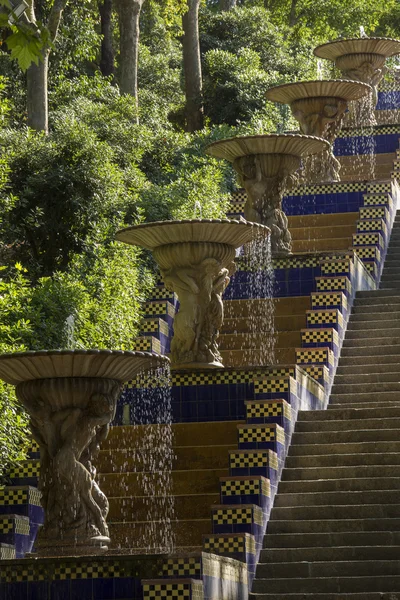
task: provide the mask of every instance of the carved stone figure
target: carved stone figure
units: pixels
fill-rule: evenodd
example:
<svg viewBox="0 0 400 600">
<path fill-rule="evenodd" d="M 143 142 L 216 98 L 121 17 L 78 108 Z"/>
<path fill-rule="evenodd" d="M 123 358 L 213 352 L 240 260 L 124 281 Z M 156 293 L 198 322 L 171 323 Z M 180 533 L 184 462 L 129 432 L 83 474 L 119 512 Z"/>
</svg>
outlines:
<svg viewBox="0 0 400 600">
<path fill-rule="evenodd" d="M 279 254 L 291 254 L 291 235 L 288 229 L 288 220 L 282 209 L 282 200 L 284 193 L 296 186 L 298 179 L 295 169 L 299 167 L 299 158 L 289 155 L 249 155 L 238 158 L 234 161 L 234 167 L 238 174 L 240 183 L 245 189 L 247 194 L 247 199 L 244 210 L 244 215 L 247 220 L 258 222 L 268 226 L 271 230 L 271 251 Z"/>
<path fill-rule="evenodd" d="M 308 135 L 312 135 L 323 138 L 332 144 L 341 128 L 345 112 L 347 108 L 347 102 L 338 98 L 332 97 L 328 98 L 319 97 L 315 98 L 307 98 L 295 101 L 291 105 L 292 114 L 299 121 L 301 132 Z M 308 183 L 318 183 L 322 181 L 330 182 L 340 180 L 340 162 L 336 159 L 331 148 L 328 150 L 323 150 L 320 154 L 310 158 L 305 161 L 305 178 Z"/>
<path fill-rule="evenodd" d="M 171 343 L 171 357 L 174 365 L 196 364 L 207 363 L 222 367 L 221 358 L 218 349 L 217 340 L 223 319 L 222 294 L 229 282 L 229 273 L 233 272 L 233 268 L 227 269 L 222 267 L 222 262 L 214 258 L 206 258 L 199 263 L 186 267 L 173 267 L 161 272 L 166 287 L 178 295 L 180 302 L 180 309 L 174 319 L 174 336 Z"/>
<path fill-rule="evenodd" d="M 16 393 L 30 414 L 31 427 L 34 438 L 39 443 L 41 454 L 41 471 L 39 487 L 42 493 L 42 502 L 45 513 L 45 522 L 39 537 L 39 547 L 54 546 L 57 540 L 64 546 L 90 546 L 94 541 L 108 542 L 108 528 L 105 521 L 108 511 L 108 502 L 95 480 L 96 474 L 92 461 L 99 449 L 100 442 L 107 437 L 109 425 L 115 414 L 116 402 L 121 391 L 121 385 L 118 381 L 96 378 L 66 378 L 64 379 L 43 379 L 21 383 L 16 387 Z M 58 410 L 54 405 L 54 399 L 61 395 L 70 397 L 70 405 L 63 404 Z M 48 396 L 52 396 L 53 402 L 48 401 Z M 75 402 L 80 395 L 81 402 Z M 86 402 L 82 402 L 82 397 L 86 397 Z"/>
</svg>

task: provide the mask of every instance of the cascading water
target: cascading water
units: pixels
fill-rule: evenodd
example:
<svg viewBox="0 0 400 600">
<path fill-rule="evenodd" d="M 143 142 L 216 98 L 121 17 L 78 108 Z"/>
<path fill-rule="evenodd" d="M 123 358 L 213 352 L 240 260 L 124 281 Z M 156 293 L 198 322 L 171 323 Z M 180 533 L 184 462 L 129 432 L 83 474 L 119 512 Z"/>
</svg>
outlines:
<svg viewBox="0 0 400 600">
<path fill-rule="evenodd" d="M 135 538 L 135 546 L 131 548 L 131 538 L 128 533 L 122 545 L 125 551 L 132 553 L 171 553 L 175 547 L 175 534 L 174 530 L 175 508 L 173 492 L 172 471 L 174 459 L 170 375 L 169 367 L 164 365 L 151 372 L 140 374 L 137 379 L 138 391 L 134 396 L 127 389 L 121 398 L 121 402 L 126 401 L 124 415 L 125 419 L 138 428 L 137 443 L 130 451 L 125 464 L 127 469 L 132 469 L 137 475 L 137 481 L 141 496 L 138 500 L 146 520 L 138 530 L 138 534 Z M 138 522 L 137 514 L 126 515 L 126 522 Z M 128 503 L 130 490 L 126 480 L 124 484 Z"/>
<path fill-rule="evenodd" d="M 235 318 L 239 321 L 245 321 L 245 332 L 243 348 L 243 365 L 264 366 L 275 363 L 275 340 L 276 336 L 274 322 L 274 272 L 272 262 L 270 238 L 266 239 L 254 240 L 243 247 L 241 255 L 238 261 L 238 271 L 245 273 L 246 291 L 246 303 L 240 303 L 240 310 L 235 312 Z M 233 315 L 229 313 L 233 307 L 228 302 L 226 306 L 225 317 L 230 319 Z M 234 286 L 230 288 L 233 292 Z"/>
</svg>

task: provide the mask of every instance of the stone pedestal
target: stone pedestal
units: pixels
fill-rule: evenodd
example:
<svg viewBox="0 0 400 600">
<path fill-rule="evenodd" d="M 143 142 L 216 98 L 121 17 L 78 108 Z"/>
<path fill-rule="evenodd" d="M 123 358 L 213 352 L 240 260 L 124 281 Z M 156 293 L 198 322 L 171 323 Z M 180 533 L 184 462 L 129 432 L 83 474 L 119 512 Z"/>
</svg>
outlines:
<svg viewBox="0 0 400 600">
<path fill-rule="evenodd" d="M 224 220 L 193 220 L 191 221 L 170 221 L 145 224 L 128 228 L 117 233 L 117 239 L 126 243 L 143 246 L 152 250 L 166 287 L 178 295 L 180 306 L 174 321 L 174 334 L 171 345 L 172 368 L 179 369 L 219 368 L 223 366 L 218 348 L 218 339 L 223 320 L 223 308 L 222 295 L 235 269 L 235 249 L 254 239 L 267 237 L 270 233 L 268 228 L 252 223 Z"/>
<path fill-rule="evenodd" d="M 21 353 L 0 356 L 0 378 L 9 383 L 16 385 L 16 395 L 30 416 L 30 425 L 33 437 L 39 446 L 41 459 L 39 483 L 45 515 L 45 520 L 35 544 L 36 552 L 41 556 L 55 556 L 95 554 L 106 550 L 110 540 L 106 519 L 109 507 L 108 500 L 98 486 L 94 463 L 102 442 L 108 435 L 110 424 L 114 417 L 117 402 L 124 382 L 135 376 L 141 369 L 159 366 L 165 357 L 138 352 L 82 351 Z"/>
</svg>

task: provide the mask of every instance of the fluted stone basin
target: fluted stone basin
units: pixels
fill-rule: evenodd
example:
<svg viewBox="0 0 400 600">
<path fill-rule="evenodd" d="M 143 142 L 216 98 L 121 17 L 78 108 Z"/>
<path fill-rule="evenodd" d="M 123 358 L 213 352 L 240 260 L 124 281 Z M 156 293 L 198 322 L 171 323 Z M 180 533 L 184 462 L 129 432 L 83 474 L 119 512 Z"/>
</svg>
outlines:
<svg viewBox="0 0 400 600">
<path fill-rule="evenodd" d="M 332 144 L 341 128 L 345 111 L 347 110 L 349 101 L 360 99 L 372 90 L 371 86 L 357 81 L 343 80 L 317 80 L 285 84 L 269 89 L 266 93 L 267 98 L 272 101 L 290 105 L 293 116 L 298 120 L 302 133 L 323 138 Z M 323 150 L 318 158 L 317 163 L 307 175 L 307 182 L 314 183 L 339 181 L 340 163 L 334 156 L 331 148 Z"/>
<path fill-rule="evenodd" d="M 0 378 L 16 387 L 17 397 L 29 414 L 32 433 L 40 448 L 41 460 L 39 483 L 45 515 L 45 521 L 36 541 L 37 554 L 44 556 L 79 555 L 107 550 L 109 539 L 107 523 L 108 502 L 95 480 L 96 472 L 93 462 L 98 454 L 100 443 L 107 437 L 123 383 L 133 378 L 141 371 L 158 367 L 169 361 L 166 357 L 148 353 L 99 350 L 67 351 L 42 351 L 0 355 Z"/>
<path fill-rule="evenodd" d="M 390 38 L 366 37 L 364 38 L 356 38 L 340 39 L 319 46 L 314 49 L 314 54 L 319 57 L 333 61 L 342 74 L 343 78 L 363 82 L 370 85 L 373 89 L 372 96 L 372 108 L 375 108 L 378 97 L 378 85 L 387 70 L 385 66 L 386 58 L 396 55 L 400 53 L 400 40 Z"/>
<path fill-rule="evenodd" d="M 205 220 L 168 221 L 142 224 L 121 230 L 116 235 L 117 240 L 128 244 L 141 246 L 152 251 L 157 262 L 166 287 L 178 295 L 180 306 L 174 320 L 174 334 L 171 344 L 172 368 L 198 369 L 223 367 L 218 347 L 218 339 L 223 320 L 223 310 L 222 295 L 235 269 L 235 249 L 252 240 L 268 237 L 270 230 L 261 224 L 232 220 Z"/>
<path fill-rule="evenodd" d="M 271 249 L 274 254 L 289 254 L 292 248 L 291 237 L 288 227 L 287 217 L 282 210 L 282 197 L 298 183 L 298 176 L 296 172 L 299 168 L 303 158 L 329 150 L 330 146 L 329 141 L 313 136 L 289 134 L 273 134 L 269 135 L 240 136 L 211 143 L 205 151 L 212 156 L 230 161 L 238 174 L 240 183 L 246 189 L 247 197 L 244 212 L 246 219 L 266 225 L 271 229 Z"/>
</svg>

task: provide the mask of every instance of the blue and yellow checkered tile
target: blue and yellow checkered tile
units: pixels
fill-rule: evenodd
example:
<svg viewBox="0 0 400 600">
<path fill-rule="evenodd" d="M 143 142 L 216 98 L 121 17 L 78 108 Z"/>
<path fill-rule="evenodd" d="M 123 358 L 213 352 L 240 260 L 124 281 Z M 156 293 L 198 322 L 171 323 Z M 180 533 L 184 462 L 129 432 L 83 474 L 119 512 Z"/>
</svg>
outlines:
<svg viewBox="0 0 400 600">
<path fill-rule="evenodd" d="M 318 366 L 323 365 L 330 369 L 329 370 L 330 375 L 332 374 L 335 362 L 335 357 L 333 352 L 327 347 L 323 348 L 302 349 L 296 349 L 296 361 L 298 365 L 305 366 L 316 365 Z"/>
<path fill-rule="evenodd" d="M 240 450 L 245 449 L 270 449 L 277 453 L 278 459 L 282 459 L 285 453 L 285 433 L 283 428 L 277 424 L 274 423 L 270 424 L 254 424 L 256 425 L 244 424 L 238 425 L 238 446 Z"/>
<path fill-rule="evenodd" d="M 263 534 L 263 528 L 265 520 L 262 508 L 253 504 L 244 504 L 240 505 L 214 505 L 211 507 L 212 529 L 212 533 L 248 533 L 255 536 L 256 542 L 260 541 Z"/>
<path fill-rule="evenodd" d="M 257 379 L 254 383 L 254 396 L 258 399 L 276 399 L 283 398 L 291 404 L 293 404 L 297 396 L 297 384 L 295 378 L 286 376 L 287 377 L 269 377 L 266 379 Z"/>
<path fill-rule="evenodd" d="M 381 181 L 379 182 L 368 182 L 367 187 L 368 192 L 373 193 L 391 193 L 392 191 L 392 183 L 389 181 Z"/>
<path fill-rule="evenodd" d="M 247 562 L 247 558 L 252 554 L 253 558 L 256 554 L 256 542 L 253 535 L 246 533 L 242 533 L 240 534 L 209 534 L 203 535 L 203 550 L 208 553 L 234 558 L 243 562 Z"/>
<path fill-rule="evenodd" d="M 29 486 L 8 486 L 0 489 L 0 513 L 5 514 L 17 514 L 29 518 L 34 524 L 42 524 L 44 521 L 44 512 L 41 503 L 41 494 L 37 488 Z"/>
<path fill-rule="evenodd" d="M 178 297 L 175 293 L 170 291 L 166 289 L 164 285 L 158 285 L 153 288 L 149 295 L 147 301 L 156 300 L 163 300 L 169 302 L 175 306 L 178 301 Z"/>
<path fill-rule="evenodd" d="M 190 578 L 201 579 L 202 573 L 202 559 L 201 554 L 193 556 L 189 555 L 181 556 L 174 556 L 165 560 L 159 573 L 159 576 L 165 578 Z"/>
<path fill-rule="evenodd" d="M 362 259 L 366 258 L 375 260 L 378 264 L 381 260 L 381 253 L 378 247 L 374 245 L 370 245 L 372 246 L 363 246 L 357 247 L 356 251 L 356 255 L 361 259 Z"/>
<path fill-rule="evenodd" d="M 134 344 L 134 350 L 139 351 L 155 353 L 160 354 L 161 352 L 161 344 L 160 340 L 152 336 L 142 336 L 144 337 L 139 337 L 135 339 Z"/>
<path fill-rule="evenodd" d="M 345 295 L 341 292 L 311 292 L 311 307 L 313 310 L 322 308 L 327 309 L 337 309 L 341 312 L 344 317 L 346 317 L 348 306 L 347 299 Z"/>
<path fill-rule="evenodd" d="M 56 580 L 73 580 L 124 577 L 124 565 L 117 560 L 106 561 L 102 562 L 94 560 L 89 561 L 82 559 L 74 561 L 57 562 L 54 567 L 54 571 L 53 578 Z"/>
<path fill-rule="evenodd" d="M 151 317 L 160 317 L 167 321 L 168 325 L 171 326 L 176 310 L 174 305 L 167 301 L 147 301 L 144 306 L 144 315 Z"/>
<path fill-rule="evenodd" d="M 367 259 L 363 259 L 363 263 L 369 274 L 376 280 L 378 277 L 379 272 L 379 268 L 378 266 L 374 260 Z"/>
<path fill-rule="evenodd" d="M 318 292 L 327 291 L 341 291 L 349 297 L 352 295 L 353 291 L 351 283 L 348 277 L 344 276 L 340 277 L 315 277 L 316 285 L 316 289 Z"/>
<path fill-rule="evenodd" d="M 387 235 L 387 227 L 383 219 L 379 219 L 375 218 L 376 219 L 363 219 L 357 221 L 357 233 L 362 233 L 377 232 L 381 233 L 385 239 Z"/>
<path fill-rule="evenodd" d="M 274 269 L 302 269 L 315 267 L 319 267 L 320 263 L 320 257 L 316 256 L 289 256 L 273 258 L 272 265 Z"/>
<path fill-rule="evenodd" d="M 391 214 L 393 211 L 393 200 L 389 193 L 379 194 L 369 193 L 364 195 L 363 194 L 364 207 L 362 208 L 369 207 L 383 207 L 387 209 Z"/>
<path fill-rule="evenodd" d="M 325 328 L 329 326 L 335 329 L 341 335 L 343 330 L 344 324 L 344 320 L 342 315 L 339 310 L 335 309 L 330 309 L 326 310 L 312 310 L 306 311 L 306 318 L 307 328 L 321 329 Z"/>
<path fill-rule="evenodd" d="M 156 334 L 162 333 L 164 335 L 168 337 L 170 332 L 170 329 L 167 323 L 163 319 L 155 317 L 157 318 L 147 318 L 143 320 L 140 326 L 140 330 L 141 334 L 147 334 L 151 333 Z"/>
<path fill-rule="evenodd" d="M 331 378 L 329 370 L 326 366 L 322 365 L 314 365 L 308 366 L 304 365 L 303 367 L 307 374 L 311 376 L 326 388 L 329 388 L 331 383 Z"/>
<path fill-rule="evenodd" d="M 172 373 L 172 385 L 176 387 L 179 386 L 199 386 L 210 385 L 245 384 L 252 383 L 258 377 L 265 375 L 270 372 L 268 368 L 256 368 L 244 370 L 236 369 L 194 371 L 178 371 Z"/>
<path fill-rule="evenodd" d="M 339 337 L 338 333 L 335 329 L 331 328 L 323 328 L 319 329 L 301 329 L 301 341 L 302 347 L 307 348 L 328 347 L 336 353 L 338 352 L 339 342 Z"/>
<path fill-rule="evenodd" d="M 366 187 L 364 182 L 331 182 L 333 183 L 316 184 L 312 184 L 299 186 L 289 195 L 294 196 L 314 195 L 329 194 L 338 194 L 357 191 L 363 191 Z"/>
<path fill-rule="evenodd" d="M 13 466 L 9 472 L 8 477 L 13 485 L 18 486 L 37 486 L 39 474 L 40 474 L 40 459 L 28 459 L 30 460 L 21 461 Z"/>
<path fill-rule="evenodd" d="M 278 463 L 278 457 L 275 451 L 269 450 L 233 450 L 229 452 L 229 470 L 231 476 L 246 476 L 259 475 L 265 477 L 270 480 L 271 485 L 275 486 L 277 483 Z"/>
<path fill-rule="evenodd" d="M 204 600 L 203 585 L 203 581 L 186 578 L 188 579 L 146 580 L 142 580 L 143 588 L 143 600 L 165 599 L 172 600 Z"/>
<path fill-rule="evenodd" d="M 0 543 L 8 544 L 14 546 L 16 551 L 16 557 L 19 558 L 23 557 L 25 553 L 31 551 L 33 542 L 30 537 L 30 527 L 29 518 L 21 515 L 11 514 L 0 514 Z"/>
<path fill-rule="evenodd" d="M 8 544 L 0 543 L 0 560 L 8 560 L 15 559 L 16 557 L 16 553 L 15 546 L 13 545 Z"/>
<path fill-rule="evenodd" d="M 290 404 L 283 399 L 276 399 L 272 400 L 267 399 L 263 400 L 253 400 L 245 401 L 246 415 L 247 424 L 264 423 L 276 423 L 283 427 L 287 433 L 290 429 L 292 417 L 292 408 Z"/>
<path fill-rule="evenodd" d="M 360 207 L 359 211 L 360 219 L 383 219 L 385 223 L 388 223 L 390 219 L 390 215 L 389 208 L 384 205 L 382 206 L 368 206 Z"/>
<path fill-rule="evenodd" d="M 233 477 L 228 477 L 220 478 L 220 490 L 221 502 L 223 505 L 246 504 L 253 504 L 261 507 L 265 515 L 269 514 L 271 507 L 272 495 L 271 484 L 269 480 L 261 476 L 237 476 Z"/>
<path fill-rule="evenodd" d="M 19 562 L 13 565 L 5 565 L 0 572 L 0 581 L 6 583 L 19 583 L 28 582 L 49 581 L 52 574 L 52 564 L 35 563 L 37 562 L 33 560 L 28 562 L 27 560 L 25 564 Z"/>
<path fill-rule="evenodd" d="M 40 449 L 38 443 L 34 440 L 32 439 L 28 447 L 27 451 L 27 455 L 31 458 L 40 458 Z"/>
<path fill-rule="evenodd" d="M 339 258 L 334 258 L 333 257 L 324 260 L 321 265 L 321 274 L 324 276 L 329 275 L 343 276 L 347 276 L 352 279 L 354 272 L 354 266 L 353 261 L 351 257 Z"/>
</svg>

